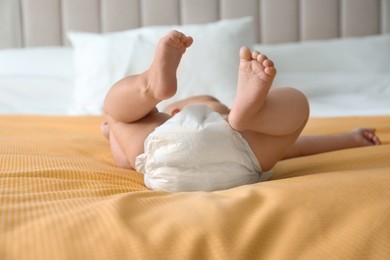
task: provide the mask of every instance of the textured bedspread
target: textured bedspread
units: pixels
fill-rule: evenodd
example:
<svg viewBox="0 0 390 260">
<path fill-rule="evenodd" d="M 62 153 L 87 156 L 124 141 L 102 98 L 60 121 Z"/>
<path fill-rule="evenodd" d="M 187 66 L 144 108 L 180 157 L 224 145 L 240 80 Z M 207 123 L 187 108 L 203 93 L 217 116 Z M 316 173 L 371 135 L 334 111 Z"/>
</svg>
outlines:
<svg viewBox="0 0 390 260">
<path fill-rule="evenodd" d="M 346 130 L 359 126 L 374 126 L 385 145 L 377 147 L 357 148 L 282 161 L 276 166 L 273 180 L 216 192 L 169 193 L 150 191 L 143 184 L 143 176 L 137 172 L 116 168 L 110 155 L 108 142 L 99 133 L 100 117 L 91 117 L 0 116 L 0 259 L 274 259 L 387 259 L 390 255 L 390 117 L 375 117 L 311 119 L 305 133 L 328 133 Z"/>
</svg>

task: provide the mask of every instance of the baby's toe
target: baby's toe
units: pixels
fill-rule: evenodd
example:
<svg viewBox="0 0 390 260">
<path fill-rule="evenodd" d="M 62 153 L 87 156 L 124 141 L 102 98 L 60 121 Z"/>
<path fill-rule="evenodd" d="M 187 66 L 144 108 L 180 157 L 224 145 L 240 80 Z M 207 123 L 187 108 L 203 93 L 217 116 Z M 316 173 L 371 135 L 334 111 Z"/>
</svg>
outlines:
<svg viewBox="0 0 390 260">
<path fill-rule="evenodd" d="M 274 65 L 274 64 L 271 60 L 267 59 L 262 62 L 264 63 L 262 63 L 264 67 L 273 67 Z"/>
<path fill-rule="evenodd" d="M 262 64 L 264 61 L 268 59 L 266 55 L 264 54 L 260 54 L 259 56 L 258 54 L 257 61 Z"/>
<path fill-rule="evenodd" d="M 193 38 L 190 36 L 184 36 L 182 39 L 185 46 L 187 47 L 191 46 L 193 42 Z"/>
<path fill-rule="evenodd" d="M 380 139 L 378 138 L 380 137 L 375 136 L 373 139 L 373 140 L 375 144 L 376 145 L 380 145 L 381 143 Z"/>
<path fill-rule="evenodd" d="M 266 71 L 264 72 L 270 76 L 274 76 L 276 74 L 276 70 L 273 66 L 271 67 L 265 67 L 264 71 Z"/>
<path fill-rule="evenodd" d="M 240 59 L 243 60 L 250 61 L 252 56 L 250 49 L 247 47 L 241 47 L 240 52 Z"/>
<path fill-rule="evenodd" d="M 257 60 L 257 59 L 260 54 L 258 51 L 253 51 L 252 54 L 252 58 L 253 60 Z"/>
</svg>

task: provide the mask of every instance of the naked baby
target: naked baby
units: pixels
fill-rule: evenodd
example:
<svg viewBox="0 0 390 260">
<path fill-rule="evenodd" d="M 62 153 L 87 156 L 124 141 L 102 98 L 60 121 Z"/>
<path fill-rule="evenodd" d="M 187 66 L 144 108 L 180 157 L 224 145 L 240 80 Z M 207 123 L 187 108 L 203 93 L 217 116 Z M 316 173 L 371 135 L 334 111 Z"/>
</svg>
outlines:
<svg viewBox="0 0 390 260">
<path fill-rule="evenodd" d="M 238 71 L 238 79 L 235 99 L 231 109 L 219 102 L 217 98 L 209 96 L 195 96 L 173 103 L 161 112 L 155 107 L 158 103 L 175 95 L 177 88 L 176 72 L 183 54 L 193 43 L 193 38 L 177 31 L 170 31 L 167 35 L 161 38 L 157 45 L 155 56 L 149 69 L 140 74 L 126 77 L 114 84 L 107 94 L 104 105 L 107 121 L 102 124 L 102 132 L 109 140 L 113 157 L 118 167 L 135 169 L 145 175 L 145 185 L 152 189 L 170 191 L 190 191 L 203 190 L 207 191 L 231 188 L 236 186 L 268 180 L 271 176 L 269 172 L 277 162 L 283 159 L 360 146 L 379 145 L 380 141 L 373 128 L 359 128 L 343 133 L 332 135 L 300 136 L 309 117 L 309 106 L 306 97 L 299 91 L 293 88 L 285 87 L 271 88 L 276 72 L 273 62 L 264 54 L 242 47 L 239 53 L 240 64 Z"/>
</svg>

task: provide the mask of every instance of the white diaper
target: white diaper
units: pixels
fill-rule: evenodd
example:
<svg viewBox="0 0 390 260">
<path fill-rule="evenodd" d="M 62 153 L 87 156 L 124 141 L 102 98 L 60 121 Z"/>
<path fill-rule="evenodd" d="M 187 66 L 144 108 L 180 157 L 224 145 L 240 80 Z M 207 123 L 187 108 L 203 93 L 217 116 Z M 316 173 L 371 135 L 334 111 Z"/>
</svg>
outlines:
<svg viewBox="0 0 390 260">
<path fill-rule="evenodd" d="M 271 177 L 271 173 L 262 173 L 258 162 L 247 142 L 237 131 L 233 130 L 224 118 L 218 113 L 214 112 L 205 105 L 192 105 L 186 107 L 162 125 L 156 128 L 146 139 L 144 145 L 145 152 L 136 158 L 136 170 L 144 174 L 145 185 L 151 189 L 174 192 L 181 191 L 213 191 L 266 180 Z"/>
</svg>

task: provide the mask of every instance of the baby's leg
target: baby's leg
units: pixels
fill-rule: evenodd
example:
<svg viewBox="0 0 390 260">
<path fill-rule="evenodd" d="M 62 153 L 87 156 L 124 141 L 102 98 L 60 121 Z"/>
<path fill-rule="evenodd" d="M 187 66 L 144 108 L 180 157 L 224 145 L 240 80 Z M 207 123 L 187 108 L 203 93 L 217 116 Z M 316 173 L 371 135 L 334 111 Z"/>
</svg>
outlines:
<svg viewBox="0 0 390 260">
<path fill-rule="evenodd" d="M 154 110 L 156 105 L 163 100 L 170 98 L 176 93 L 177 85 L 176 72 L 181 58 L 185 51 L 192 43 L 192 38 L 188 37 L 181 33 L 176 31 L 171 31 L 159 41 L 153 62 L 150 68 L 141 74 L 127 77 L 117 82 L 109 91 L 105 99 L 104 109 L 106 113 L 116 121 L 127 123 L 136 121 L 144 117 Z"/>
<path fill-rule="evenodd" d="M 192 38 L 188 37 L 177 31 L 172 31 L 161 39 L 158 44 L 154 60 L 150 68 L 142 74 L 127 77 L 116 83 L 110 90 L 105 99 L 105 108 L 112 154 L 118 166 L 128 168 L 135 166 L 135 158 L 143 152 L 145 139 L 156 127 L 164 123 L 169 117 L 167 114 L 158 112 L 156 105 L 161 101 L 174 95 L 177 87 L 176 76 L 176 72 L 181 58 L 187 47 L 192 44 Z"/>
<path fill-rule="evenodd" d="M 359 147 L 377 145 L 381 144 L 380 138 L 375 134 L 376 130 L 373 128 L 357 128 L 350 131 L 336 134 L 318 135 L 304 135 L 300 136 L 296 142 L 289 150 L 285 155 L 284 159 L 310 155 L 344 149 Z"/>
<path fill-rule="evenodd" d="M 276 73 L 273 63 L 265 55 L 254 52 L 252 54 L 248 48 L 242 48 L 240 52 L 240 66 L 238 83 L 236 97 L 229 116 L 229 122 L 232 127 L 241 132 L 244 137 L 248 142 L 257 158 L 263 170 L 269 170 L 281 159 L 287 151 L 294 143 L 307 122 L 309 111 L 309 107 L 306 97 L 300 92 L 291 88 L 277 88 L 269 91 Z"/>
<path fill-rule="evenodd" d="M 144 152 L 144 141 L 153 130 L 171 117 L 164 113 L 155 112 L 148 115 L 134 123 L 125 123 L 116 121 L 109 123 L 110 130 L 109 139 L 111 148 L 111 152 L 117 166 L 124 168 L 131 168 L 135 169 L 135 158 Z"/>
</svg>

